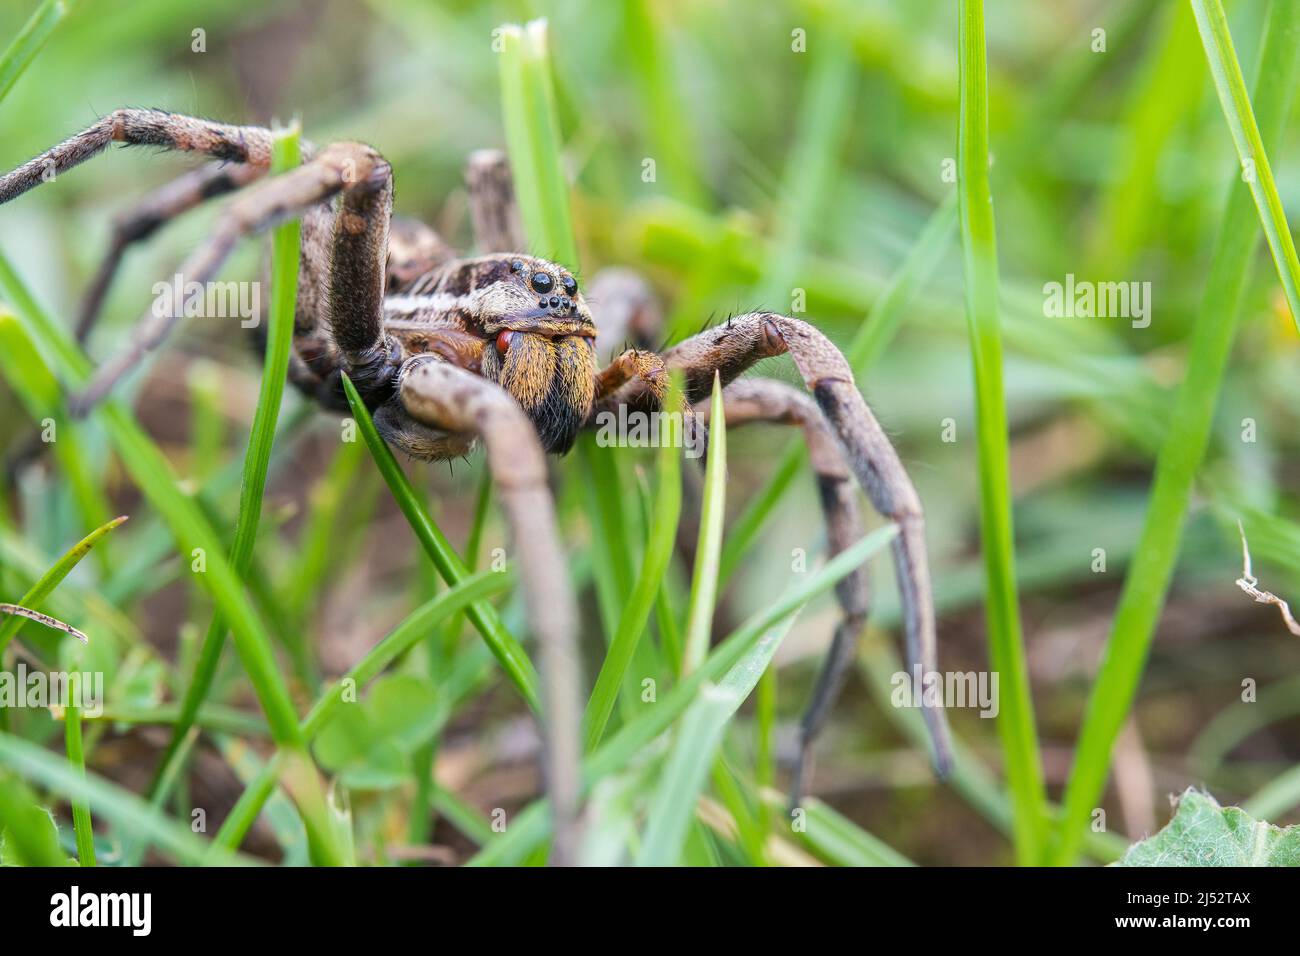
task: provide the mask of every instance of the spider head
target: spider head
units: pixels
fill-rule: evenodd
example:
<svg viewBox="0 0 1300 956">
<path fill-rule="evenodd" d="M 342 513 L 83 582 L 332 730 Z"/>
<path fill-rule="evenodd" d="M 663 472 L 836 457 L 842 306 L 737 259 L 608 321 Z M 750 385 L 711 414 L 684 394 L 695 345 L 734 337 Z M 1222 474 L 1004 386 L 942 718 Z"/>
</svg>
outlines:
<svg viewBox="0 0 1300 956">
<path fill-rule="evenodd" d="M 493 279 L 478 284 L 474 307 L 481 331 L 492 342 L 483 354 L 482 373 L 504 387 L 532 419 L 544 448 L 551 453 L 563 454 L 571 448 L 577 434 L 589 416 L 594 398 L 596 363 L 594 320 L 570 271 L 551 261 L 520 255 L 490 257 L 487 267 Z"/>
</svg>

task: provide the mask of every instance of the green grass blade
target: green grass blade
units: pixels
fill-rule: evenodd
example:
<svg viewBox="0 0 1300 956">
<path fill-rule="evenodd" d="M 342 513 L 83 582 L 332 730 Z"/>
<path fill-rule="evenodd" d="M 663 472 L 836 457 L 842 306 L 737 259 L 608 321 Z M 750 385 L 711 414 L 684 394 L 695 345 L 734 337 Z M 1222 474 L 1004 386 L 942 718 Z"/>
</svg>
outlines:
<svg viewBox="0 0 1300 956">
<path fill-rule="evenodd" d="M 620 728 L 585 761 L 584 785 L 587 790 L 603 777 L 627 767 L 639 751 L 665 731 L 688 708 L 706 682 L 718 680 L 746 654 L 773 626 L 828 589 L 897 537 L 898 528 L 891 524 L 874 530 L 804 579 L 766 608 L 754 614 L 714 648 L 700 667 L 685 677 L 642 716 Z M 508 831 L 470 861 L 474 866 L 519 862 L 549 834 L 549 816 L 545 801 L 537 801 L 514 819 Z"/>
<path fill-rule="evenodd" d="M 327 861 L 331 858 L 325 815 L 324 795 L 318 775 L 309 771 L 301 747 L 297 717 L 286 684 L 278 668 L 271 641 L 236 572 L 225 559 L 220 540 L 195 501 L 184 494 L 167 459 L 123 406 L 111 399 L 98 405 L 92 416 L 105 430 L 133 480 L 166 521 L 185 561 L 201 552 L 207 569 L 197 577 L 212 596 L 232 632 L 239 657 L 277 742 L 290 748 L 296 795 L 317 857 Z M 43 357 L 57 365 L 63 378 L 74 388 L 86 383 L 91 373 L 90 362 L 69 335 L 36 302 L 7 261 L 0 254 L 0 285 Z"/>
<path fill-rule="evenodd" d="M 26 779 L 70 799 L 94 803 L 100 816 L 124 832 L 146 838 L 182 863 L 197 864 L 209 861 L 226 865 L 251 862 L 245 858 L 221 850 L 209 859 L 210 844 L 192 833 L 189 826 L 169 818 L 133 794 L 93 774 L 80 775 L 63 759 L 30 742 L 5 733 L 0 733 L 0 763 Z"/>
<path fill-rule="evenodd" d="M 1244 287 L 1258 238 L 1251 190 L 1238 177 L 1234 177 L 1193 332 L 1187 368 L 1165 440 L 1158 455 L 1144 525 L 1124 582 L 1112 628 L 1084 716 L 1072 770 L 1066 787 L 1052 859 L 1059 864 L 1072 863 L 1087 829 L 1088 819 L 1105 785 L 1113 745 L 1134 698 L 1177 559 L 1194 481 L 1209 443 L 1215 410 L 1239 322 Z M 1271 6 L 1256 82 L 1257 118 L 1264 142 L 1277 143 L 1284 128 L 1299 75 L 1297 53 L 1300 47 L 1300 5 L 1279 1 Z"/>
<path fill-rule="evenodd" d="M 682 422 L 679 416 L 666 417 L 657 454 L 657 476 L 655 497 L 644 558 L 632 592 L 624 606 L 616 631 L 598 675 L 588 704 L 585 722 L 585 749 L 591 751 L 599 744 L 612 711 L 623 679 L 649 618 L 674 549 L 681 506 L 681 470 Z M 676 382 L 665 403 L 668 408 L 680 407 L 681 392 Z"/>
<path fill-rule="evenodd" d="M 474 510 L 469 533 L 466 540 L 465 559 L 468 570 L 474 571 L 478 569 L 482 540 L 486 529 L 492 498 L 492 481 L 490 471 L 484 469 L 476 496 Z M 441 645 L 438 649 L 444 661 L 449 660 L 456 652 L 458 639 L 464 624 L 463 615 L 454 615 L 444 624 Z"/>
<path fill-rule="evenodd" d="M 1300 264 L 1257 121 L 1234 48 L 1221 0 L 1190 0 L 1220 103 L 1242 166 L 1242 177 L 1248 185 L 1296 327 L 1300 331 Z"/>
<path fill-rule="evenodd" d="M 917 865 L 881 840 L 816 798 L 804 797 L 797 812 L 805 814 L 801 826 L 793 830 L 795 838 L 817 857 L 839 866 L 850 867 L 909 867 Z M 765 790 L 763 794 L 765 805 L 775 812 L 787 812 L 787 796 L 774 790 Z"/>
<path fill-rule="evenodd" d="M 0 58 L 0 102 L 4 99 L 14 84 L 39 52 L 53 31 L 73 7 L 75 0 L 46 0 L 38 7 Z"/>
<path fill-rule="evenodd" d="M 535 20 L 522 27 L 512 24 L 501 26 L 500 72 L 503 114 L 509 157 L 522 224 L 533 251 L 575 269 L 579 263 L 568 198 L 568 185 L 561 166 L 560 138 L 549 58 L 547 25 L 545 20 Z"/>
<path fill-rule="evenodd" d="M 66 753 L 68 762 L 74 772 L 83 782 L 86 778 L 85 755 L 83 743 L 81 707 L 77 703 L 80 699 L 80 673 L 73 671 L 69 676 L 69 705 L 64 712 Z M 73 825 L 79 863 L 83 867 L 96 866 L 93 826 L 89 805 L 83 793 L 72 798 Z"/>
<path fill-rule="evenodd" d="M 347 672 L 344 678 L 323 694 L 304 719 L 302 727 L 305 738 L 311 741 L 343 700 L 344 680 L 350 681 L 359 687 L 366 685 L 396 660 L 417 644 L 422 636 L 428 637 L 429 629 L 466 608 L 511 589 L 516 582 L 513 572 L 486 570 L 465 577 L 413 612 Z"/>
<path fill-rule="evenodd" d="M 967 310 L 975 383 L 980 482 L 980 520 L 986 576 L 986 611 L 991 667 L 1000 674 L 1001 704 L 998 726 L 1003 748 L 1008 783 L 1015 809 L 1015 843 L 1021 863 L 1035 862 L 1040 852 L 1045 821 L 1045 794 L 1020 625 L 1016 579 L 1009 462 L 1008 428 L 1002 377 L 1002 349 L 998 303 L 998 270 L 995 228 L 989 178 L 987 71 L 983 0 L 962 0 L 960 7 L 960 108 L 958 180 Z"/>
<path fill-rule="evenodd" d="M 366 454 L 362 445 L 355 442 L 342 442 L 326 473 L 312 490 L 308 515 L 299 545 L 299 559 L 293 567 L 291 577 L 285 584 L 287 591 L 284 601 L 288 615 L 302 627 L 306 626 L 313 598 L 318 594 L 327 574 L 335 548 L 338 531 L 356 502 L 350 493 L 359 468 Z"/>
<path fill-rule="evenodd" d="M 1300 802 L 1300 765 L 1292 767 L 1269 782 L 1241 804 L 1242 809 L 1257 819 L 1277 819 L 1290 813 Z"/>
<path fill-rule="evenodd" d="M 706 684 L 686 712 L 677 731 L 675 744 L 667 759 L 660 782 L 651 801 L 641 849 L 636 860 L 637 866 L 672 866 L 680 860 L 690 823 L 694 819 L 697 802 L 716 760 L 727 725 L 759 681 L 796 616 L 794 612 L 773 628 L 726 673 L 717 685 Z"/>
<path fill-rule="evenodd" d="M 391 451 L 378 432 L 368 411 L 346 374 L 342 382 L 359 431 L 400 509 L 446 583 L 454 586 L 468 577 L 468 569 L 428 513 Z M 538 676 L 525 650 L 503 624 L 495 608 L 484 600 L 469 606 L 466 613 L 497 659 L 508 677 L 534 711 L 540 711 Z"/>
<path fill-rule="evenodd" d="M 777 217 L 781 232 L 771 247 L 770 256 L 758 294 L 758 306 L 785 313 L 790 310 L 794 287 L 799 285 L 800 266 L 820 224 L 824 222 L 840 169 L 838 159 L 852 117 L 857 71 L 850 33 L 832 28 L 828 17 L 821 17 L 818 52 L 810 60 L 809 75 L 796 113 L 798 124 L 786 162 L 779 194 L 780 208 Z"/>
<path fill-rule="evenodd" d="M 667 9 L 648 0 L 627 0 L 622 5 L 623 24 L 620 39 L 626 53 L 628 71 L 640 100 L 642 123 L 646 129 L 650 156 L 656 160 L 656 177 L 671 196 L 697 206 L 707 204 L 707 192 L 699 177 L 699 167 L 694 158 L 694 132 L 691 121 L 693 113 L 683 101 L 673 69 L 671 51 L 668 47 L 669 34 L 662 22 Z"/>
<path fill-rule="evenodd" d="M 725 512 L 726 476 L 726 428 L 722 386 L 719 375 L 715 370 L 709 423 L 708 454 L 702 499 L 700 526 L 691 586 L 681 672 L 686 675 L 699 666 L 708 652 L 718 589 L 718 578 Z"/>
<path fill-rule="evenodd" d="M 88 452 L 83 428 L 63 411 L 58 383 L 35 352 L 16 315 L 0 305 L 0 372 L 30 416 L 42 428 L 42 439 L 48 434 L 53 455 L 69 484 L 84 526 L 95 526 L 102 523 L 112 514 L 100 473 L 96 471 L 96 457 Z M 100 546 L 96 551 L 99 567 L 107 575 L 114 567 L 110 548 Z"/>
<path fill-rule="evenodd" d="M 441 623 L 464 611 L 468 607 L 510 589 L 514 584 L 513 573 L 485 571 L 468 576 L 415 610 L 320 697 L 300 724 L 303 739 L 310 743 L 343 702 L 343 691 L 348 680 L 359 689 L 367 684 L 396 660 L 427 637 Z M 283 758 L 279 753 L 268 761 L 246 788 L 217 834 L 216 844 L 233 849 L 239 845 L 275 788 Z"/>
<path fill-rule="evenodd" d="M 62 867 L 74 865 L 65 853 L 59 841 L 57 825 L 49 811 L 38 803 L 34 794 L 15 774 L 0 772 L 0 832 L 6 857 L 21 866 Z"/>
<path fill-rule="evenodd" d="M 274 731 L 291 739 L 296 733 L 296 717 L 287 691 L 276 664 L 269 639 L 238 578 L 224 558 L 218 538 L 194 501 L 182 492 L 169 462 L 126 410 L 113 399 L 99 405 L 92 416 L 103 425 L 133 479 L 165 519 L 187 563 L 196 547 L 204 553 L 208 568 L 198 579 L 209 589 L 234 631 L 242 660 Z M 65 331 L 40 308 L 13 271 L 6 258 L 0 255 L 0 287 L 13 305 L 27 334 L 37 343 L 37 354 L 55 362 L 73 387 L 86 383 L 92 366 Z"/>
<path fill-rule="evenodd" d="M 238 516 L 229 558 L 231 569 L 242 578 L 248 575 L 261 517 L 264 492 L 289 363 L 297 289 L 301 224 L 295 218 L 275 228 L 273 234 L 272 281 L 267 344 L 258 399 L 244 460 Z M 180 715 L 149 790 L 149 799 L 159 802 L 166 797 L 160 782 L 173 776 L 171 765 L 211 688 L 224 646 L 227 626 L 219 609 L 213 616 L 180 708 Z M 272 174 L 282 173 L 300 165 L 300 127 L 296 122 L 288 128 L 274 132 Z"/>
<path fill-rule="evenodd" d="M 45 599 L 72 570 L 95 546 L 103 537 L 126 521 L 128 516 L 120 516 L 94 530 L 70 549 L 35 582 L 16 604 L 39 611 Z M 25 619 L 16 616 L 5 618 L 0 625 L 0 653 L 21 629 Z"/>
</svg>

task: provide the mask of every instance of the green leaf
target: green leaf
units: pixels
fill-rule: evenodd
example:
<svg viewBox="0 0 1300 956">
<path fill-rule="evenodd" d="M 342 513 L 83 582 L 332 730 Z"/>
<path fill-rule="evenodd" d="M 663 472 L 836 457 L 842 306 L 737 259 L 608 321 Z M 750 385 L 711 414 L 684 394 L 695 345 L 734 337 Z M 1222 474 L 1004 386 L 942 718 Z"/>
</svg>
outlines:
<svg viewBox="0 0 1300 956">
<path fill-rule="evenodd" d="M 415 610 L 348 672 L 343 681 L 337 681 L 321 696 L 301 723 L 301 731 L 306 740 L 311 741 L 344 703 L 342 692 L 347 679 L 359 686 L 366 685 L 394 661 L 423 640 L 448 618 L 460 612 L 473 602 L 483 601 L 513 585 L 514 575 L 506 572 L 485 571 L 468 577 Z M 247 782 L 245 790 L 218 831 L 215 844 L 231 848 L 237 847 L 274 791 L 279 771 L 287 752 L 281 749 Z"/>
<path fill-rule="evenodd" d="M 313 747 L 322 765 L 338 773 L 347 786 L 356 789 L 386 789 L 403 783 L 411 774 L 410 756 L 415 749 L 433 737 L 439 727 L 439 710 L 436 693 L 430 681 L 417 675 L 405 674 L 385 677 L 375 682 L 364 702 L 339 708 L 322 729 Z"/>
<path fill-rule="evenodd" d="M 1255 819 L 1238 807 L 1223 807 L 1209 794 L 1190 788 L 1178 798 L 1176 815 L 1159 833 L 1133 845 L 1116 865 L 1137 867 L 1172 866 L 1204 867 L 1209 866 L 1300 866 L 1300 826 L 1278 827 Z"/>
</svg>

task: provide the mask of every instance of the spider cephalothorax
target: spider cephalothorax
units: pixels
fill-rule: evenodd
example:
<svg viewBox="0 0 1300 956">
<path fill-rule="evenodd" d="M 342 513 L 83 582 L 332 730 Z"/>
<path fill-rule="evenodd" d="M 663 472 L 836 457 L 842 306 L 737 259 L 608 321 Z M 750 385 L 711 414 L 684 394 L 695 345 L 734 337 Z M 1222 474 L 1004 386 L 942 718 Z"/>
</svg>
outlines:
<svg viewBox="0 0 1300 956">
<path fill-rule="evenodd" d="M 554 818 L 553 862 L 573 862 L 580 784 L 581 685 L 576 644 L 578 617 L 557 529 L 544 452 L 565 452 L 602 409 L 657 409 L 665 398 L 669 368 L 684 372 L 686 400 L 707 418 L 709 389 L 720 378 L 727 423 L 768 422 L 798 426 L 805 434 L 826 520 L 829 552 L 838 554 L 863 534 L 855 483 L 899 530 L 893 544 L 910 666 L 936 671 L 935 629 L 920 501 L 895 451 L 864 401 L 842 354 L 808 322 L 770 313 L 744 314 L 686 340 L 661 354 L 630 348 L 598 372 L 595 347 L 596 324 L 571 273 L 560 264 L 510 251 L 523 248 L 507 167 L 498 155 L 470 168 L 471 204 L 479 247 L 490 255 L 460 260 L 432 229 L 420 223 L 392 219 L 392 170 L 375 149 L 355 142 L 305 148 L 302 166 L 267 180 L 272 134 L 258 126 L 231 126 L 155 110 L 119 110 L 0 179 L 1 204 L 119 142 L 198 152 L 223 162 L 196 170 L 146 197 L 116 224 L 110 253 L 87 294 L 78 334 L 89 332 L 124 249 L 170 219 L 214 196 L 243 189 L 219 218 L 212 237 L 179 270 L 197 287 L 213 279 L 238 239 L 294 215 L 302 219 L 302 251 L 290 376 L 297 386 L 329 406 L 346 408 L 339 383 L 345 373 L 355 382 L 387 441 L 415 457 L 437 461 L 465 454 L 481 439 L 509 527 L 544 677 L 545 776 Z M 805 718 L 792 791 L 796 798 L 806 780 L 812 743 L 849 668 L 868 609 L 867 574 L 859 568 L 836 585 L 843 616 Z M 131 345 L 102 368 L 74 404 L 88 409 L 162 340 L 185 310 L 147 312 Z M 613 328 L 643 329 L 649 292 L 621 274 L 600 304 Z M 812 396 L 772 379 L 736 379 L 759 359 L 789 352 Z M 936 765 L 942 772 L 950 760 L 943 710 L 924 705 Z"/>
<path fill-rule="evenodd" d="M 409 343 L 408 354 L 426 350 L 429 330 L 462 330 L 482 339 L 477 371 L 484 377 L 501 385 L 529 415 L 547 452 L 568 452 L 591 411 L 597 369 L 595 347 L 596 326 L 572 275 L 560 265 L 546 260 L 517 254 L 499 254 L 452 262 L 428 273 L 403 292 L 385 301 L 385 328 L 401 341 Z"/>
</svg>

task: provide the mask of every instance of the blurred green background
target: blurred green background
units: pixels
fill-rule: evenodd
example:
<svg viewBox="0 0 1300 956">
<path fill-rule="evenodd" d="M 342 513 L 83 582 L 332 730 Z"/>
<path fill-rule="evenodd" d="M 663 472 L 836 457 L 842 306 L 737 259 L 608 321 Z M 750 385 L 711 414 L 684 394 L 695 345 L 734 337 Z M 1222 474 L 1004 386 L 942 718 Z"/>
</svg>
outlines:
<svg viewBox="0 0 1300 956">
<path fill-rule="evenodd" d="M 461 169 L 471 149 L 504 145 L 492 28 L 509 20 L 547 16 L 583 276 L 618 263 L 651 277 L 674 330 L 760 307 L 789 312 L 788 289 L 806 290 L 808 318 L 845 346 L 954 185 L 946 163 L 957 154 L 956 4 L 949 0 L 689 3 L 683 0 L 571 3 L 296 0 L 82 0 L 0 106 L 0 167 L 11 168 L 118 106 L 150 106 L 244 124 L 300 116 L 307 138 L 366 140 L 394 164 L 397 212 L 427 220 L 462 248 L 470 243 Z M 1028 659 L 1050 794 L 1057 797 L 1144 507 L 1154 453 L 1167 424 L 1225 195 L 1238 167 L 1188 5 L 1170 0 L 1008 0 L 988 5 L 990 113 L 1019 570 Z M 1205 784 L 1224 803 L 1253 796 L 1300 758 L 1300 642 L 1234 586 L 1242 565 L 1235 521 L 1244 516 L 1262 588 L 1300 598 L 1297 340 L 1268 255 L 1261 251 L 1177 572 L 1129 728 L 1121 738 L 1105 803 L 1112 831 L 1139 837 L 1168 819 L 1166 794 Z M 277 450 L 257 560 L 267 587 L 288 593 L 324 673 L 341 673 L 433 587 L 427 565 L 368 462 L 338 462 L 335 419 L 310 415 Z M 957 242 L 937 243 L 922 287 L 905 305 L 900 332 L 860 385 L 902 454 L 926 507 L 943 670 L 986 670 L 971 373 Z M 892 570 L 875 562 L 876 604 L 862 659 L 821 743 L 813 792 L 842 814 L 920 864 L 1008 863 L 1004 805 L 989 784 L 1001 758 L 993 722 L 956 710 L 951 721 L 975 759 L 953 787 L 936 784 L 912 725 L 884 697 L 898 633 Z M 0 211 L 0 246 L 40 299 L 68 323 L 107 243 L 111 214 L 195 162 L 188 157 L 115 149 Z M 241 457 L 259 374 L 252 343 L 202 319 L 184 328 L 132 387 L 142 423 L 196 485 Z M 206 615 L 206 596 L 182 579 L 179 558 L 131 545 L 148 508 L 111 464 L 103 473 L 116 507 L 134 516 L 114 544 L 141 561 L 134 588 L 86 563 L 70 581 L 100 591 L 122 617 L 111 669 L 142 707 L 175 695 L 175 679 L 143 646 L 185 658 Z M 439 741 L 438 778 L 466 813 L 523 805 L 535 791 L 531 722 L 495 673 L 458 705 Z M 0 595 L 22 594 L 32 565 L 43 568 L 84 533 L 58 471 L 38 464 L 7 475 Z M 785 586 L 793 550 L 825 551 L 813 480 L 802 473 L 725 592 L 719 618 L 733 624 Z M 205 207 L 130 252 L 89 350 L 104 359 L 213 219 Z M 827 599 L 802 615 L 781 651 L 776 754 L 782 769 L 837 612 Z M 1067 276 L 1152 283 L 1152 325 L 1044 315 L 1042 286 Z M 478 455 L 468 465 L 411 467 L 453 542 L 465 539 L 483 467 Z M 121 723 L 97 742 L 91 768 L 139 793 L 166 735 Z M 730 445 L 728 506 L 734 516 L 768 477 L 787 436 L 767 426 L 736 431 Z M 190 799 L 219 818 L 239 791 L 225 760 L 209 747 L 196 760 Z M 570 460 L 562 466 L 562 524 L 577 567 L 591 560 L 582 478 Z M 328 559 L 305 594 L 294 579 L 325 488 L 344 495 L 328 526 Z M 1267 4 L 1242 0 L 1227 6 L 1238 55 L 1250 77 Z M 405 829 L 406 801 L 380 798 L 353 807 L 374 843 Z M 1300 148 L 1293 122 L 1271 161 L 1287 209 L 1300 202 Z M 474 843 L 443 814 L 428 837 L 446 863 L 464 859 Z M 1268 819 L 1297 821 L 1300 786 L 1269 794 Z M 250 703 L 231 654 L 219 689 L 228 704 Z M 0 445 L 11 449 L 31 431 L 25 415 L 0 419 Z M 224 275 L 256 276 L 260 245 L 248 242 Z M 0 7 L 0 38 L 16 35 L 32 4 Z M 277 837 L 262 823 L 245 848 L 277 857 Z M 757 373 L 797 381 L 788 358 L 762 363 Z M 1244 679 L 1258 682 L 1258 703 L 1241 702 Z M 219 499 L 232 522 L 238 486 Z M 601 630 L 588 589 L 589 638 Z M 27 714 L 29 737 L 54 733 Z M 494 515 L 486 547 L 503 541 Z"/>
</svg>

